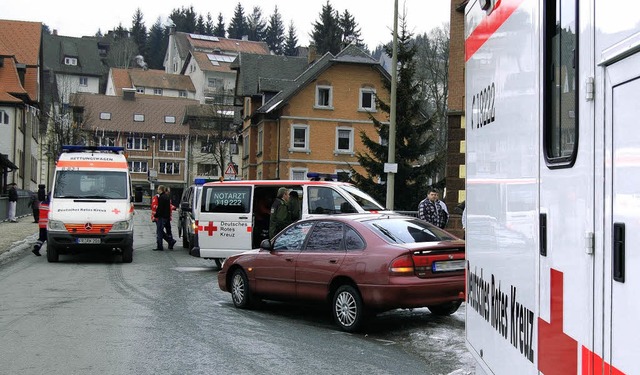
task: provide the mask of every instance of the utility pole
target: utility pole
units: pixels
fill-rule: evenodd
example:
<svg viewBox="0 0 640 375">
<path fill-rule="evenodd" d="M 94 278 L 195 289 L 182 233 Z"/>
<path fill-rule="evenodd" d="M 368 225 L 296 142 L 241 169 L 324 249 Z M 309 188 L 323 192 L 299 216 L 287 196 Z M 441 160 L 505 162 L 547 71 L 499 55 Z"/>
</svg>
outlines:
<svg viewBox="0 0 640 375">
<path fill-rule="evenodd" d="M 394 0 L 394 12 L 393 35 L 392 61 L 391 66 L 391 77 L 390 120 L 388 146 L 388 162 L 385 166 L 385 170 L 387 173 L 387 183 L 386 206 L 388 210 L 394 210 L 394 196 L 395 174 L 397 171 L 397 165 L 395 162 L 396 140 L 396 102 L 397 80 L 397 40 L 398 18 L 398 0 Z"/>
</svg>

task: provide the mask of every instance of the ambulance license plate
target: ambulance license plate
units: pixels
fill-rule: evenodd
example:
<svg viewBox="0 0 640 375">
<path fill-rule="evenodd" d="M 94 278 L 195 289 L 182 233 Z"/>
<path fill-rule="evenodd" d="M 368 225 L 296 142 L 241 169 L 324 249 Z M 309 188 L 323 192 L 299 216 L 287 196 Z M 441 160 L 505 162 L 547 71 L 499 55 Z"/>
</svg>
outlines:
<svg viewBox="0 0 640 375">
<path fill-rule="evenodd" d="M 432 272 L 441 272 L 456 271 L 463 270 L 465 266 L 465 260 L 453 260 L 449 261 L 437 261 L 432 264 Z"/>
<path fill-rule="evenodd" d="M 99 244 L 101 243 L 101 239 L 99 238 L 78 238 L 77 241 L 78 244 Z"/>
</svg>

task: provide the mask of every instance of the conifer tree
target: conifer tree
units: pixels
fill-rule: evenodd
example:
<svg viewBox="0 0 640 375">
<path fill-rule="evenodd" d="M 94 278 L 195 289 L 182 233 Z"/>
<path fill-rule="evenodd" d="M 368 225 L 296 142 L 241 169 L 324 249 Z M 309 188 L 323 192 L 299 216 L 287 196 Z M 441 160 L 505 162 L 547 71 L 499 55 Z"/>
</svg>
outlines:
<svg viewBox="0 0 640 375">
<path fill-rule="evenodd" d="M 140 8 L 137 8 L 133 17 L 132 22 L 132 26 L 130 31 L 130 35 L 133 39 L 138 48 L 139 53 L 146 59 L 148 59 L 148 51 L 147 40 L 148 36 L 146 27 L 143 20 L 143 14 Z"/>
<path fill-rule="evenodd" d="M 164 58 L 168 45 L 168 36 L 162 24 L 161 18 L 159 17 L 149 30 L 148 44 L 149 52 L 147 62 L 150 69 L 163 69 Z"/>
<path fill-rule="evenodd" d="M 285 41 L 284 50 L 284 54 L 287 56 L 298 56 L 298 41 L 295 28 L 293 21 L 291 21 L 288 30 L 287 36 Z"/>
<path fill-rule="evenodd" d="M 284 33 L 284 27 L 281 15 L 276 4 L 273 14 L 269 17 L 269 23 L 266 30 L 266 34 L 265 41 L 269 47 L 272 52 L 277 55 L 282 55 L 284 52 L 284 47 L 283 45 L 285 40 Z"/>
<path fill-rule="evenodd" d="M 322 6 L 322 10 L 319 16 L 319 20 L 313 23 L 313 31 L 309 34 L 316 48 L 318 55 L 322 55 L 328 52 L 330 52 L 335 55 L 342 49 L 342 31 L 340 27 L 339 16 L 338 12 L 334 9 L 328 0 L 326 4 Z"/>
<path fill-rule="evenodd" d="M 267 27 L 266 23 L 263 18 L 261 9 L 259 6 L 255 6 L 252 13 L 247 16 L 247 22 L 248 30 L 247 34 L 249 40 L 254 41 L 264 41 Z"/>
<path fill-rule="evenodd" d="M 223 16 L 220 12 L 217 18 L 217 23 L 213 30 L 213 35 L 217 37 L 220 37 L 225 38 L 226 34 L 226 29 Z"/>
<path fill-rule="evenodd" d="M 342 31 L 342 40 L 343 48 L 349 44 L 354 43 L 360 47 L 364 47 L 363 41 L 361 37 L 361 29 L 358 24 L 355 20 L 354 16 L 350 14 L 348 10 L 345 10 L 342 14 L 339 19 L 339 24 Z"/>
<path fill-rule="evenodd" d="M 205 25 L 205 35 L 214 35 L 214 27 L 213 20 L 211 14 L 212 13 L 207 13 L 207 15 Z"/>
<path fill-rule="evenodd" d="M 416 63 L 414 57 L 416 50 L 404 18 L 402 18 L 397 50 L 398 56 L 398 78 L 396 102 L 396 153 L 395 158 L 398 168 L 394 181 L 394 210 L 415 210 L 428 185 L 430 178 L 435 177 L 435 172 L 445 156 L 443 152 L 433 153 L 434 135 L 431 131 L 432 121 L 424 116 L 420 109 L 421 101 L 413 95 L 419 91 L 416 80 Z M 388 178 L 382 168 L 388 160 L 389 125 L 371 117 L 382 144 L 376 139 L 371 139 L 364 132 L 360 132 L 360 137 L 367 151 L 355 152 L 360 165 L 366 170 L 366 174 L 360 174 L 352 169 L 352 179 L 355 184 L 381 202 L 386 201 L 386 184 L 378 184 L 378 177 L 384 182 Z M 390 105 L 377 98 L 376 103 L 380 110 L 388 114 L 390 110 Z M 385 81 L 386 88 L 390 93 L 391 81 Z M 391 45 L 386 45 L 386 52 L 391 56 Z M 431 153 L 430 157 L 425 157 Z"/>
<path fill-rule="evenodd" d="M 175 26 L 177 31 L 189 33 L 194 33 L 196 30 L 197 17 L 195 12 L 192 6 L 188 8 L 183 7 L 180 9 L 174 9 L 169 16 L 169 18 Z"/>
<path fill-rule="evenodd" d="M 197 18 L 195 31 L 196 33 L 201 35 L 205 35 L 206 31 L 205 28 L 205 24 L 204 19 L 202 15 L 199 15 Z"/>
<path fill-rule="evenodd" d="M 246 19 L 244 14 L 244 10 L 241 4 L 242 3 L 238 3 L 235 9 L 233 18 L 232 19 L 227 30 L 229 38 L 236 39 L 242 39 L 243 35 L 248 35 L 248 27 Z"/>
</svg>

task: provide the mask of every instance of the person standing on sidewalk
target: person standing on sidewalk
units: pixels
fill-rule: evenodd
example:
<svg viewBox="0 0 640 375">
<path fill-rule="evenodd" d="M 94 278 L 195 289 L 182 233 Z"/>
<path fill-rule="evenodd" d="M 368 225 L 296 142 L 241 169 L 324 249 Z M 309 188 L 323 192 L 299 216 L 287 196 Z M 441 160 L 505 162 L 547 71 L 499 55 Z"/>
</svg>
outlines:
<svg viewBox="0 0 640 375">
<path fill-rule="evenodd" d="M 39 219 L 39 202 L 37 193 L 31 192 L 30 190 L 30 199 L 28 205 L 28 206 L 32 208 L 32 212 L 34 220 L 34 223 L 38 223 Z"/>
<path fill-rule="evenodd" d="M 18 195 L 15 183 L 10 183 L 8 192 L 9 204 L 8 220 L 13 223 L 17 223 L 16 216 L 16 209 L 17 205 Z"/>
<path fill-rule="evenodd" d="M 39 218 L 38 222 L 39 230 L 39 236 L 37 241 L 32 251 L 36 256 L 41 256 L 40 250 L 43 244 L 47 239 L 47 230 L 49 207 L 49 201 L 48 197 L 45 192 L 45 186 L 41 184 L 38 191 L 39 209 Z"/>
<path fill-rule="evenodd" d="M 157 247 L 153 250 L 159 251 L 163 251 L 163 240 L 167 241 L 169 245 L 168 247 L 171 251 L 176 242 L 171 235 L 165 232 L 166 222 L 170 221 L 171 209 L 170 205 L 171 205 L 169 196 L 166 193 L 164 185 L 160 185 L 158 188 L 158 205 L 154 216 L 156 219 L 156 235 Z"/>
</svg>

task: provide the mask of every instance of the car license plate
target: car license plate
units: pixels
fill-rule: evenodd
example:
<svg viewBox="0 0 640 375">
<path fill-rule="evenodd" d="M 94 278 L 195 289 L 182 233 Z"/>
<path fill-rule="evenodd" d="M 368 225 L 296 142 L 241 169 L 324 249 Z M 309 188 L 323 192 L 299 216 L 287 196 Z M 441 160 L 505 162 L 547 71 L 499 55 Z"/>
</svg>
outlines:
<svg viewBox="0 0 640 375">
<path fill-rule="evenodd" d="M 101 243 L 101 239 L 99 238 L 78 238 L 77 241 L 78 244 L 99 244 Z"/>
<path fill-rule="evenodd" d="M 465 260 L 453 260 L 449 261 L 440 261 L 432 263 L 432 272 L 441 272 L 454 271 L 463 270 L 465 266 Z"/>
</svg>

